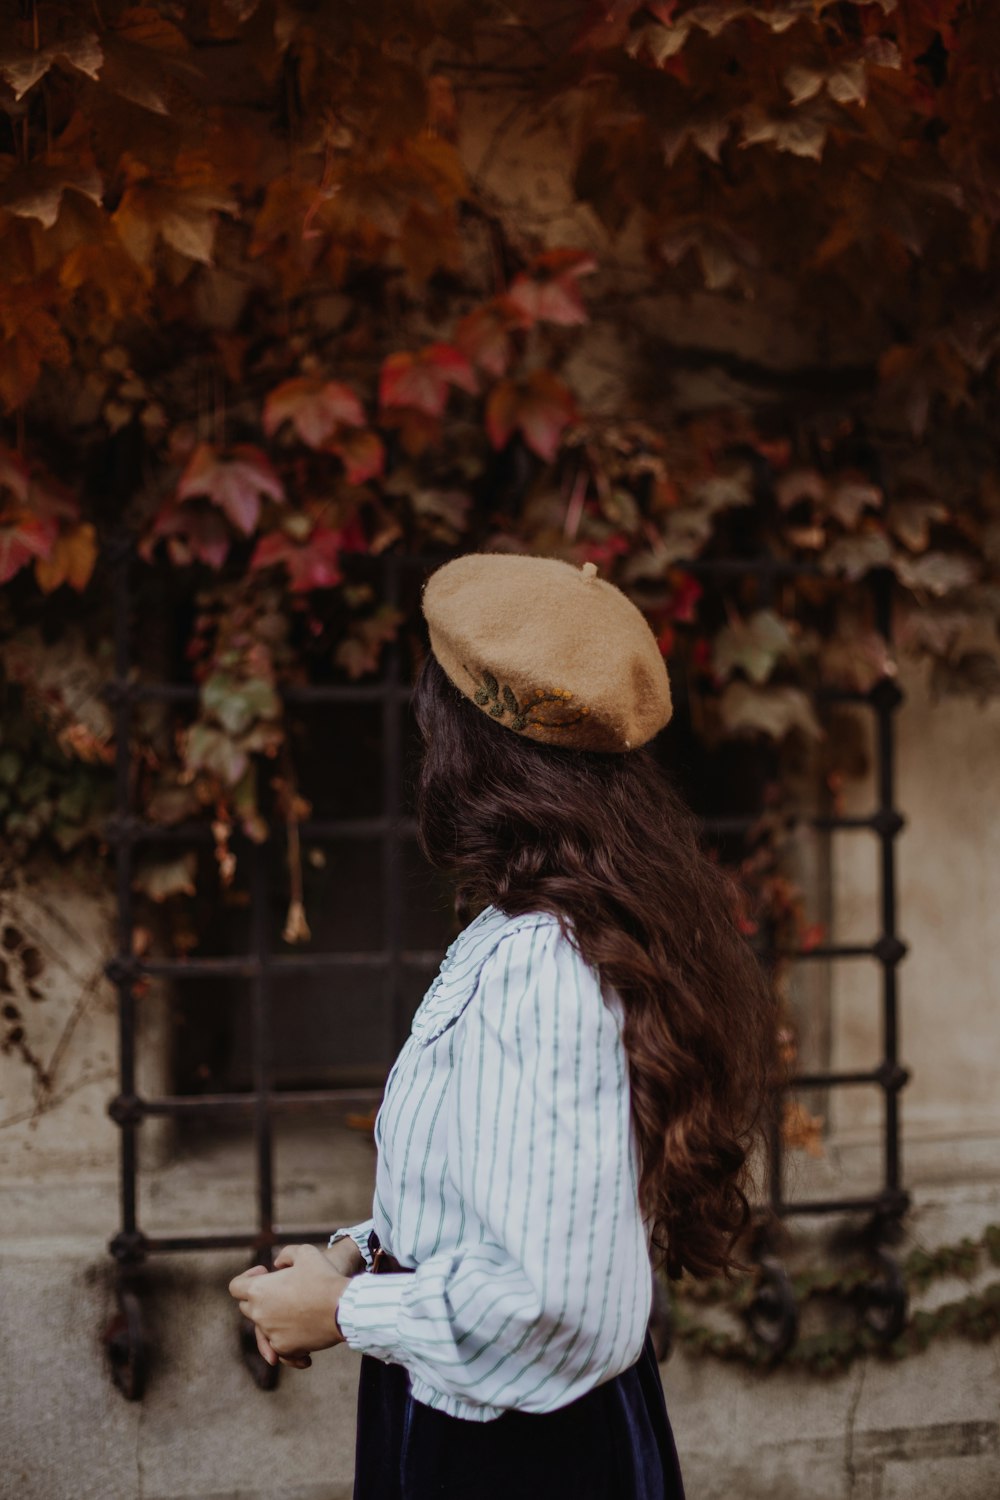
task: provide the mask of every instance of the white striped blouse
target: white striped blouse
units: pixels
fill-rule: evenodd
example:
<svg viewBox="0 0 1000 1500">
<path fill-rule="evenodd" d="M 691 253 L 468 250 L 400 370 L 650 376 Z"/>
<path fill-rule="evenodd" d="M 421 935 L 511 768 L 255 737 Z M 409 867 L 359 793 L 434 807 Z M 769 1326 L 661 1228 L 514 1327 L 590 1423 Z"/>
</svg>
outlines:
<svg viewBox="0 0 1000 1500">
<path fill-rule="evenodd" d="M 348 1346 L 407 1368 L 414 1399 L 457 1417 L 488 1422 L 510 1408 L 541 1413 L 561 1407 L 635 1363 L 641 1352 L 653 1295 L 648 1240 L 637 1197 L 638 1154 L 632 1122 L 620 999 L 562 934 L 556 918 L 539 912 L 512 918 L 490 905 L 455 939 L 414 1018 L 412 1030 L 390 1073 L 376 1124 L 378 1158 L 372 1219 L 330 1236 L 352 1235 L 369 1265 L 368 1236 L 373 1226 L 384 1249 L 416 1272 L 352 1278 L 339 1303 L 339 1322 Z"/>
</svg>

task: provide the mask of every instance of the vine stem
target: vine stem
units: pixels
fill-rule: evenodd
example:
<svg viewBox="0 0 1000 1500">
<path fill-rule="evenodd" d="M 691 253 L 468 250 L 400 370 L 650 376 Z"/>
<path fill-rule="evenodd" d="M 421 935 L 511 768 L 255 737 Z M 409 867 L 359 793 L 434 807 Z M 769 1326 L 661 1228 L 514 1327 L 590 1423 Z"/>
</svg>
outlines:
<svg viewBox="0 0 1000 1500">
<path fill-rule="evenodd" d="M 279 790 L 284 806 L 286 824 L 287 854 L 290 894 L 289 904 L 282 936 L 285 942 L 290 943 L 310 940 L 311 934 L 305 910 L 304 899 L 300 829 L 301 808 L 300 799 L 295 790 L 294 779 L 286 744 L 283 753 L 285 771 Z"/>
</svg>

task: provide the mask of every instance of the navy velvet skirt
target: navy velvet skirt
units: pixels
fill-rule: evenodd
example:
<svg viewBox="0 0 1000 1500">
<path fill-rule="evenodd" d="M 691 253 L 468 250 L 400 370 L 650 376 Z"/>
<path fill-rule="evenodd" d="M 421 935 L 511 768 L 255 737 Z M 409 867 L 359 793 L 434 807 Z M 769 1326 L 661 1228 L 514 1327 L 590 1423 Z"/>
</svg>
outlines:
<svg viewBox="0 0 1000 1500">
<path fill-rule="evenodd" d="M 509 1411 L 489 1423 L 470 1422 L 435 1410 L 412 1399 L 408 1372 L 364 1354 L 360 1374 L 354 1500 L 506 1500 L 685 1500 L 680 1469 L 651 1338 L 647 1335 L 641 1357 L 632 1367 L 557 1411 L 540 1414 Z"/>
</svg>

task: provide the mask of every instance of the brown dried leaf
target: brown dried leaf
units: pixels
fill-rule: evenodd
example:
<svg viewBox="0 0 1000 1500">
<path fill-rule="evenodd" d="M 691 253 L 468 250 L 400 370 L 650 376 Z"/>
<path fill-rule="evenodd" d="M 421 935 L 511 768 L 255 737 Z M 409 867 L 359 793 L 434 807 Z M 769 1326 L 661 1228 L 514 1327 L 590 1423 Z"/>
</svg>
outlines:
<svg viewBox="0 0 1000 1500">
<path fill-rule="evenodd" d="M 882 492 L 877 486 L 862 480 L 846 480 L 835 485 L 826 498 L 825 504 L 831 513 L 847 527 L 852 528 L 857 526 L 864 509 L 877 509 L 881 506 L 883 498 Z"/>
<path fill-rule="evenodd" d="M 753 683 L 764 683 L 771 675 L 779 660 L 793 653 L 795 645 L 789 623 L 770 609 L 763 609 L 756 612 L 746 620 L 733 616 L 715 638 L 713 652 L 713 667 L 719 678 L 727 679 L 737 669 L 742 669 Z"/>
<path fill-rule="evenodd" d="M 832 574 L 841 573 L 852 581 L 856 581 L 873 568 L 894 565 L 895 556 L 888 540 L 881 532 L 872 531 L 838 538 L 820 558 L 820 565 L 823 571 Z"/>
<path fill-rule="evenodd" d="M 158 905 L 177 895 L 195 896 L 196 892 L 197 855 L 192 851 L 187 851 L 168 861 L 144 862 L 136 872 L 132 884 L 134 890 L 144 893 Z"/>
<path fill-rule="evenodd" d="M 37 49 L 30 49 L 11 46 L 0 53 L 0 76 L 10 87 L 18 101 L 41 79 L 46 75 L 55 63 L 62 61 L 93 79 L 97 78 L 104 56 L 99 39 L 94 33 L 86 32 Z"/>
<path fill-rule="evenodd" d="M 906 501 L 894 501 L 889 508 L 887 515 L 887 524 L 890 531 L 913 552 L 924 552 L 929 544 L 931 522 L 946 520 L 949 513 L 947 508 L 942 502 L 934 500 L 910 500 Z"/>
<path fill-rule="evenodd" d="M 85 161 L 77 163 L 52 157 L 49 161 L 37 160 L 9 174 L 0 188 L 0 208 L 18 217 L 35 219 L 46 229 L 52 228 L 58 218 L 64 192 L 69 191 L 80 193 L 97 206 L 101 205 L 103 186 L 101 177 L 94 166 Z"/>
<path fill-rule="evenodd" d="M 796 728 L 810 738 L 818 740 L 825 736 L 809 697 L 801 689 L 788 685 L 759 686 L 735 678 L 724 689 L 718 704 L 721 721 L 729 733 L 736 735 L 764 734 L 773 739 L 781 739 Z"/>
<path fill-rule="evenodd" d="M 823 643 L 819 655 L 820 670 L 823 681 L 833 685 L 866 692 L 884 677 L 896 675 L 896 665 L 883 636 L 875 630 L 859 630 L 846 634 L 838 634 Z"/>
<path fill-rule="evenodd" d="M 751 104 L 742 113 L 742 137 L 739 143 L 741 148 L 759 144 L 772 144 L 780 151 L 820 161 L 828 133 L 829 115 L 826 109 L 814 106 L 811 112 L 801 109 L 788 116 L 770 115 L 761 105 Z"/>
<path fill-rule="evenodd" d="M 925 591 L 935 596 L 940 597 L 965 587 L 979 577 L 980 567 L 975 559 L 965 554 L 951 553 L 935 550 L 914 558 L 898 553 L 895 562 L 895 571 L 901 582 L 915 591 Z"/>
</svg>

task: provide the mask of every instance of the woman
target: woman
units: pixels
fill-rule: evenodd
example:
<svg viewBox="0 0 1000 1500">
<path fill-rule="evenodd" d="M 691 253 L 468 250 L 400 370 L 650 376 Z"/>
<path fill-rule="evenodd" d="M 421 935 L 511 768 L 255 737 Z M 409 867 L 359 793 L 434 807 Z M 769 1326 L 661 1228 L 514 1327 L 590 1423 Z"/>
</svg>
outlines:
<svg viewBox="0 0 1000 1500">
<path fill-rule="evenodd" d="M 334 1233 L 327 1250 L 292 1245 L 279 1253 L 272 1276 L 257 1266 L 230 1284 L 268 1359 L 305 1366 L 310 1352 L 342 1341 L 361 1352 L 355 1500 L 423 1500 L 423 1496 L 683 1500 L 682 1480 L 648 1329 L 653 1263 L 672 1276 L 726 1273 L 748 1218 L 747 1162 L 765 1094 L 774 1027 L 771 993 L 735 920 L 731 881 L 698 847 L 696 821 L 667 785 L 647 745 L 672 714 L 667 671 L 647 622 L 623 593 L 586 566 L 507 554 L 468 554 L 433 573 L 422 596 L 432 644 L 416 685 L 414 708 L 425 745 L 417 797 L 419 840 L 428 860 L 455 879 L 464 929 L 451 946 L 390 1075 L 376 1125 L 378 1164 L 372 1220 Z"/>
</svg>

